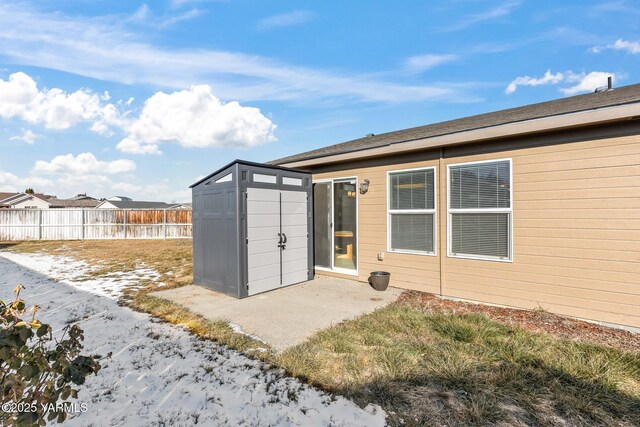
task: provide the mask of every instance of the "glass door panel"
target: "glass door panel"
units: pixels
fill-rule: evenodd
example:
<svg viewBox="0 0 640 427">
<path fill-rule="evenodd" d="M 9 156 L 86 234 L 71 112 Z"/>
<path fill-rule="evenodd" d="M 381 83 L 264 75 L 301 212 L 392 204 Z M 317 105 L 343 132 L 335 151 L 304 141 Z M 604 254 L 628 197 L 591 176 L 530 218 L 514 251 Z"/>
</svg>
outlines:
<svg viewBox="0 0 640 427">
<path fill-rule="evenodd" d="M 314 229 L 314 262 L 315 266 L 323 267 L 328 269 L 332 268 L 331 262 L 332 256 L 331 215 L 331 206 L 332 202 L 331 195 L 331 182 L 322 182 L 313 184 L 314 210 L 313 223 Z"/>
<path fill-rule="evenodd" d="M 333 265 L 335 269 L 356 270 L 357 261 L 357 187 L 355 180 L 346 180 L 333 182 L 333 217 L 334 221 L 333 234 Z"/>
</svg>

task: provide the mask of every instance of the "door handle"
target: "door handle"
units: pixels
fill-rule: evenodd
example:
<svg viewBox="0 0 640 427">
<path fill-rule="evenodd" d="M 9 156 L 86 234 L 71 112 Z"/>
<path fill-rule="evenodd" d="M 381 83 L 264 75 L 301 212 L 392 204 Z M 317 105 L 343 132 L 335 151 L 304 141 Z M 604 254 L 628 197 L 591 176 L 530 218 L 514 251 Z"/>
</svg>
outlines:
<svg viewBox="0 0 640 427">
<path fill-rule="evenodd" d="M 284 236 L 284 241 L 281 243 L 286 244 L 287 242 L 287 237 L 285 233 L 282 233 L 283 238 Z"/>
</svg>

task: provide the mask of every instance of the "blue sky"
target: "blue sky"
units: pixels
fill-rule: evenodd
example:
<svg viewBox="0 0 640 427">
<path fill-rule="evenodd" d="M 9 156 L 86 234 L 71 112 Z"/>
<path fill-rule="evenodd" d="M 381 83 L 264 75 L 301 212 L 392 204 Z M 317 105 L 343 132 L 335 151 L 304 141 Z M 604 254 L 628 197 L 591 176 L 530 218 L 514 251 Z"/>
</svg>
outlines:
<svg viewBox="0 0 640 427">
<path fill-rule="evenodd" d="M 471 0 L 443 1 L 306 1 L 174 0 L 144 3 L 88 0 L 0 2 L 0 191 L 22 190 L 27 187 L 66 198 L 83 191 L 100 198 L 123 194 L 142 200 L 188 201 L 190 183 L 236 158 L 263 161 L 364 136 L 583 93 L 606 84 L 606 76 L 612 75 L 617 86 L 637 83 L 640 60 L 640 5 L 631 1 L 493 1 Z"/>
</svg>

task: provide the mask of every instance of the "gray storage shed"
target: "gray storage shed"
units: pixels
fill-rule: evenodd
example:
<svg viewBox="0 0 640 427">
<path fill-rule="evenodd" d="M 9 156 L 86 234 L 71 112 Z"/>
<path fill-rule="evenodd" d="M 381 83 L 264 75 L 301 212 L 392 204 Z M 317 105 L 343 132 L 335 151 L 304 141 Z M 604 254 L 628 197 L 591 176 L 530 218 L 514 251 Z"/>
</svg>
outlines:
<svg viewBox="0 0 640 427">
<path fill-rule="evenodd" d="M 192 185 L 193 219 L 193 244 L 194 282 L 235 297 L 240 298 L 313 279 L 313 258 L 312 183 L 311 174 L 298 170 L 240 160 L 236 160 Z"/>
</svg>

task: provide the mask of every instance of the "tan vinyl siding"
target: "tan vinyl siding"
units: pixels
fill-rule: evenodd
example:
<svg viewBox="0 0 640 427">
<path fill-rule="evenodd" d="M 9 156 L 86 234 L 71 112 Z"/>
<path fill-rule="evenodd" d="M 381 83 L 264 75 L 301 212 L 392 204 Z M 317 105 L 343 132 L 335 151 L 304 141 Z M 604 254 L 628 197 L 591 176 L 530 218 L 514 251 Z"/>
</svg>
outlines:
<svg viewBox="0 0 640 427">
<path fill-rule="evenodd" d="M 444 164 L 494 159 L 498 157 L 512 158 L 513 190 L 513 263 L 506 263 L 446 258 L 443 288 L 443 294 L 456 297 L 529 308 L 539 307 L 564 314 L 604 321 L 640 326 L 640 136 L 627 136 L 521 149 L 508 149 L 500 152 L 475 155 L 471 146 L 450 150 Z"/>
<path fill-rule="evenodd" d="M 401 156 L 364 160 L 357 163 L 329 166 L 332 170 L 314 170 L 314 179 L 357 176 L 360 183 L 365 177 L 371 181 L 368 194 L 359 196 L 359 237 L 358 242 L 359 280 L 366 281 L 371 270 L 391 271 L 391 285 L 454 297 L 525 308 L 541 308 L 567 315 L 640 327 L 640 136 L 622 128 L 578 132 L 486 144 L 473 144 Z M 511 263 L 447 257 L 446 238 L 447 205 L 446 182 L 446 165 L 508 158 L 512 160 L 513 256 Z M 436 166 L 437 196 L 436 256 L 414 255 L 387 252 L 387 171 Z M 384 252 L 384 261 L 377 261 L 378 252 Z"/>
<path fill-rule="evenodd" d="M 407 254 L 387 252 L 387 172 L 397 169 L 404 169 L 427 166 L 437 166 L 438 160 L 411 163 L 405 163 L 400 168 L 396 165 L 375 166 L 355 169 L 344 169 L 339 171 L 313 174 L 315 179 L 351 177 L 357 176 L 360 183 L 365 178 L 370 180 L 369 191 L 364 195 L 358 195 L 358 280 L 367 282 L 370 271 L 383 270 L 391 272 L 392 286 L 435 293 L 440 293 L 439 282 L 440 278 L 439 269 L 439 260 L 436 256 Z M 378 252 L 384 252 L 384 261 L 377 261 Z M 321 270 L 316 272 L 324 274 Z"/>
</svg>

